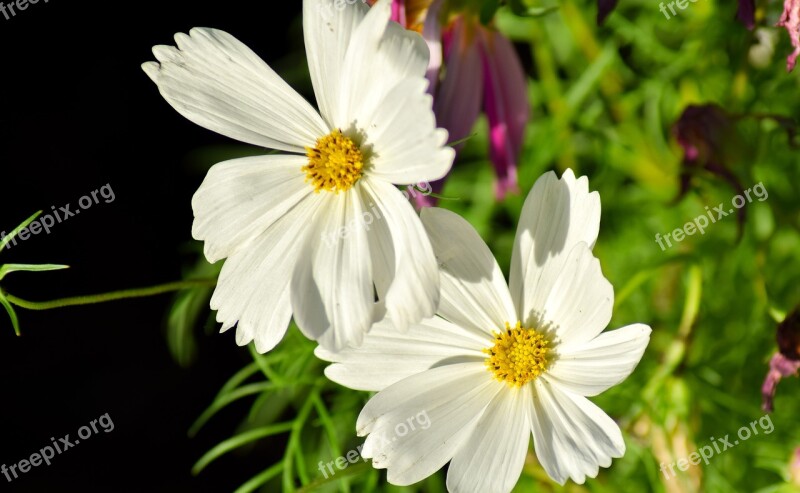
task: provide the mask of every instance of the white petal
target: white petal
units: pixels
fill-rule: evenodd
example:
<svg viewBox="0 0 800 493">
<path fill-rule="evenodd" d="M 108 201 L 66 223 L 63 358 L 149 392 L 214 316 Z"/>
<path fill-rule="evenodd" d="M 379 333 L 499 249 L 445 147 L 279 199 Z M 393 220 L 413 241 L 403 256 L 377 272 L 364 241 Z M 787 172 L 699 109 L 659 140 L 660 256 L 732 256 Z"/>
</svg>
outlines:
<svg viewBox="0 0 800 493">
<path fill-rule="evenodd" d="M 233 254 L 224 264 L 211 303 L 211 308 L 217 310 L 217 321 L 223 322 L 223 332 L 237 323 L 236 341 L 241 347 L 255 339 L 257 351 L 264 353 L 270 350 L 282 339 L 291 318 L 291 308 L 289 302 L 289 283 L 299 252 L 296 243 L 303 241 L 307 224 L 316 208 L 316 197 L 309 197 L 277 221 L 247 246 Z"/>
<path fill-rule="evenodd" d="M 342 98 L 342 114 L 333 119 L 335 125 L 343 129 L 355 125 L 363 130 L 368 128 L 370 117 L 392 89 L 401 82 L 409 78 L 420 80 L 427 86 L 426 73 L 429 57 L 429 50 L 422 37 L 417 33 L 406 30 L 396 23 L 390 21 L 391 13 L 391 0 L 380 0 L 369 10 L 364 19 L 353 33 L 343 63 L 340 86 Z"/>
<path fill-rule="evenodd" d="M 447 478 L 447 490 L 452 493 L 510 493 L 521 476 L 530 441 L 530 427 L 529 416 L 532 405 L 530 388 L 526 386 L 520 389 L 507 388 L 497 394 L 483 415 L 472 435 L 456 454 L 449 467 Z"/>
<path fill-rule="evenodd" d="M 323 114 L 330 125 L 361 136 L 363 146 L 371 151 L 370 172 L 384 180 L 400 184 L 428 182 L 443 177 L 451 167 L 455 151 L 443 147 L 447 140 L 447 131 L 436 128 L 432 107 L 432 98 L 426 94 L 429 51 L 422 37 L 390 21 L 391 1 L 381 0 L 368 10 L 358 2 L 354 5 L 337 4 L 331 0 L 306 0 L 305 5 L 306 41 L 312 77 Z"/>
<path fill-rule="evenodd" d="M 516 315 L 505 279 L 494 257 L 475 229 L 465 220 L 455 213 L 439 208 L 424 208 L 421 213 L 421 218 L 431 240 L 436 258 L 440 266 L 441 300 L 437 314 L 459 326 L 472 329 L 477 333 L 488 336 L 486 347 L 491 346 L 492 332 L 503 329 L 506 322 L 515 323 Z"/>
<path fill-rule="evenodd" d="M 369 433 L 362 452 L 364 457 L 373 459 L 372 465 L 377 468 L 387 468 L 389 483 L 402 486 L 415 483 L 434 473 L 455 455 L 473 431 L 484 410 L 498 392 L 503 389 L 503 385 L 491 378 L 482 363 L 474 362 L 449 365 L 424 372 L 403 380 L 381 391 L 368 402 L 358 419 L 357 428 L 359 436 Z"/>
<path fill-rule="evenodd" d="M 370 160 L 371 165 L 370 174 L 381 179 L 398 184 L 415 184 L 435 181 L 445 176 L 449 171 L 455 157 L 455 150 L 445 146 L 448 140 L 447 130 L 436 128 L 436 119 L 432 109 L 432 97 L 426 93 L 427 80 L 420 78 L 412 78 L 404 81 L 393 88 L 381 103 L 375 106 L 374 111 L 366 121 L 367 144 L 372 146 L 374 154 Z"/>
<path fill-rule="evenodd" d="M 635 324 L 612 331 L 603 333 L 591 341 L 559 349 L 558 359 L 548 368 L 547 379 L 574 393 L 586 396 L 594 396 L 623 381 L 630 375 L 639 362 L 649 342 L 651 330 L 647 325 Z"/>
<path fill-rule="evenodd" d="M 318 335 L 317 340 L 326 348 L 337 351 L 348 345 L 360 346 L 366 333 L 373 324 L 374 291 L 367 233 L 361 224 L 362 210 L 361 197 L 357 190 L 352 190 L 337 194 L 322 192 L 320 202 L 320 211 L 312 226 L 315 242 L 309 269 L 307 260 L 304 267 L 299 268 L 295 277 L 297 283 L 293 288 L 292 303 L 298 324 L 304 332 Z M 309 303 L 322 302 L 328 327 L 318 325 L 319 320 L 306 319 L 305 313 Z"/>
<path fill-rule="evenodd" d="M 597 477 L 599 466 L 609 467 L 613 458 L 623 457 L 625 450 L 625 446 L 619 426 L 599 408 L 584 397 L 563 390 L 541 378 L 534 381 L 534 403 L 530 419 L 532 424 L 535 450 L 538 460 L 552 479 L 563 485 L 569 477 L 578 484 L 582 484 L 586 477 Z"/>
<path fill-rule="evenodd" d="M 361 24 L 368 10 L 367 6 L 361 2 L 350 5 L 333 0 L 303 0 L 303 17 L 305 44 L 311 78 L 317 100 L 321 113 L 332 128 L 339 126 L 343 118 L 340 88 L 344 58 L 352 36 L 359 24 Z"/>
<path fill-rule="evenodd" d="M 321 293 L 314 280 L 313 263 L 315 252 L 315 246 L 320 240 L 315 241 L 307 241 L 299 249 L 299 258 L 292 276 L 290 286 L 290 301 L 294 315 L 294 319 L 301 332 L 310 339 L 319 340 L 331 328 Z M 319 234 L 311 232 L 308 238 L 313 238 Z"/>
<path fill-rule="evenodd" d="M 368 232 L 376 291 L 381 304 L 385 305 L 386 313 L 398 331 L 405 331 L 409 325 L 434 316 L 439 302 L 439 279 L 438 266 L 427 233 L 412 206 L 396 188 L 390 184 L 365 177 L 358 183 L 363 183 L 365 209 L 370 206 L 374 219 Z"/>
<path fill-rule="evenodd" d="M 313 147 L 317 139 L 329 133 L 329 129 L 316 111 L 262 60 L 246 46 L 226 32 L 205 28 L 194 28 L 189 35 L 179 33 L 175 35 L 176 46 L 157 46 L 152 49 L 159 63 L 151 62 L 143 64 L 143 69 L 158 86 L 162 95 L 178 112 L 191 121 L 208 129 L 240 141 L 260 146 L 292 152 L 305 153 L 305 147 Z"/>
<path fill-rule="evenodd" d="M 543 300 L 541 293 L 549 293 L 567 255 L 578 242 L 584 242 L 593 247 L 598 235 L 600 216 L 600 198 L 596 191 L 589 194 L 587 177 L 576 180 L 571 170 L 567 170 L 559 181 L 553 172 L 546 173 L 538 179 L 524 204 L 514 243 L 509 281 L 510 291 L 522 321 L 533 311 L 540 311 L 543 307 L 534 303 L 534 299 Z M 549 270 L 549 275 L 544 275 L 545 265 L 556 264 L 554 269 Z"/>
<path fill-rule="evenodd" d="M 313 188 L 304 182 L 305 176 L 301 169 L 308 161 L 303 156 L 270 155 L 237 159 L 220 163 L 212 167 L 191 201 L 195 217 L 192 232 L 194 238 L 205 242 L 204 248 L 207 259 L 212 263 L 229 256 L 268 228 L 299 202 L 313 192 Z"/>
<path fill-rule="evenodd" d="M 403 379 L 425 371 L 434 367 L 461 361 L 485 361 L 486 355 L 481 351 L 486 346 L 485 337 L 479 337 L 438 317 L 435 317 L 410 326 L 407 333 L 402 334 L 388 321 L 378 323 L 370 330 L 361 346 L 357 349 L 347 348 L 337 353 L 329 351 L 320 346 L 314 353 L 321 359 L 335 363 L 325 368 L 325 375 L 331 380 L 352 389 L 371 391 L 379 391 Z"/>
<path fill-rule="evenodd" d="M 595 258 L 587 245 L 581 242 L 574 247 L 561 267 L 555 262 L 547 264 L 543 270 L 544 276 L 555 279 L 550 293 L 536 292 L 535 305 L 543 307 L 541 313 L 535 312 L 529 314 L 528 320 L 537 320 L 530 325 L 552 330 L 557 339 L 559 351 L 573 345 L 580 344 L 594 339 L 609 324 L 612 314 L 614 295 L 613 288 L 602 274 L 599 261 Z M 539 304 L 540 295 L 547 295 L 543 304 Z M 552 271 L 557 268 L 562 269 L 557 274 Z"/>
</svg>

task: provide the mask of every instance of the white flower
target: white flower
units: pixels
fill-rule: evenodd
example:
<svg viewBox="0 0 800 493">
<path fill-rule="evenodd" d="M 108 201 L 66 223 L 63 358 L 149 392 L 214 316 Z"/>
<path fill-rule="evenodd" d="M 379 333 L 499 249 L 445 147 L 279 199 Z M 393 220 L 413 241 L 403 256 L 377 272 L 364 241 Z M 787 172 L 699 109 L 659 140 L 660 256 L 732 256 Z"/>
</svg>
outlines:
<svg viewBox="0 0 800 493">
<path fill-rule="evenodd" d="M 394 184 L 413 184 L 432 181 L 447 174 L 455 152 L 446 146 L 447 132 L 437 128 L 425 77 L 429 53 L 422 38 L 390 21 L 390 0 L 380 0 L 372 9 L 361 3 L 332 10 L 330 0 L 304 0 L 303 7 L 304 35 L 311 77 L 321 115 L 248 48 L 226 32 L 200 27 L 175 36 L 176 46 L 155 46 L 153 51 L 158 61 L 142 65 L 167 101 L 185 117 L 203 127 L 244 142 L 289 153 L 238 159 L 214 165 L 193 199 L 193 237 L 205 241 L 205 255 L 211 263 L 227 257 L 211 304 L 224 331 L 237 324 L 236 341 L 241 346 L 254 340 L 259 352 L 271 350 L 282 338 L 292 315 L 305 334 L 333 350 L 360 343 L 372 324 L 389 315 L 399 329 L 433 315 L 438 302 L 439 280 L 434 254 L 418 216 Z M 360 219 L 369 212 L 376 217 L 369 226 Z"/>
<path fill-rule="evenodd" d="M 650 328 L 640 323 L 601 334 L 611 319 L 614 289 L 602 275 L 599 263 L 591 251 L 599 233 L 600 195 L 588 192 L 588 180 L 567 171 L 560 181 L 552 171 L 539 179 L 525 202 L 514 245 L 509 287 L 491 252 L 473 228 L 459 216 L 441 209 L 423 209 L 422 218 L 439 261 L 442 290 L 438 316 L 412 326 L 407 334 L 399 334 L 384 322 L 371 331 L 361 348 L 334 354 L 320 347 L 316 355 L 336 363 L 326 368 L 326 376 L 353 389 L 381 391 L 366 404 L 356 424 L 359 435 L 369 434 L 362 452 L 378 468 L 387 468 L 389 482 L 402 486 L 420 481 L 451 461 L 447 477 L 449 492 L 510 492 L 521 474 L 532 431 L 537 457 L 549 475 L 562 485 L 569 477 L 579 484 L 625 453 L 625 445 L 618 425 L 588 399 L 623 381 L 638 364 L 649 340 Z M 425 410 L 432 425 L 427 429 L 399 424 Z"/>
</svg>

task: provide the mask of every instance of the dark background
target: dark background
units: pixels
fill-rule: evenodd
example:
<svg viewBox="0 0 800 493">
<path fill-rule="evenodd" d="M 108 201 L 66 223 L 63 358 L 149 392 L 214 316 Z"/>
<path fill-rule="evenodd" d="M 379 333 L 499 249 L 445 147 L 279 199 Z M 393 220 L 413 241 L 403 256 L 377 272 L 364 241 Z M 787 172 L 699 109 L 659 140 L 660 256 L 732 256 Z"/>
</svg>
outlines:
<svg viewBox="0 0 800 493">
<path fill-rule="evenodd" d="M 193 259 L 184 252 L 191 239 L 191 197 L 204 175 L 190 169 L 188 156 L 204 146 L 232 143 L 191 123 L 171 109 L 139 67 L 152 58 L 151 45 L 172 43 L 172 34 L 198 26 L 216 27 L 231 32 L 281 72 L 282 64 L 302 54 L 300 2 L 158 2 L 118 3 L 91 1 L 40 0 L 8 21 L 0 14 L 0 231 L 9 231 L 37 210 L 71 204 L 74 209 L 79 198 L 109 183 L 117 198 L 112 204 L 101 203 L 55 227 L 49 235 L 39 234 L 0 254 L 0 263 L 62 263 L 72 266 L 71 270 L 47 273 L 15 273 L 3 280 L 3 289 L 24 299 L 45 300 L 177 281 Z M 190 467 L 207 449 L 232 434 L 246 407 L 234 408 L 216 417 L 195 439 L 187 437 L 187 428 L 208 405 L 223 382 L 250 360 L 246 349 L 235 346 L 233 332 L 201 337 L 198 362 L 184 370 L 172 361 L 166 345 L 164 322 L 171 295 L 152 298 L 42 312 L 18 310 L 23 336 L 17 339 L 4 311 L 0 311 L 0 464 L 14 464 L 68 433 L 75 439 L 78 428 L 108 412 L 115 426 L 113 432 L 96 435 L 10 483 L 0 475 L 0 491 L 230 491 L 271 464 L 268 450 L 220 460 L 195 478 Z"/>
</svg>

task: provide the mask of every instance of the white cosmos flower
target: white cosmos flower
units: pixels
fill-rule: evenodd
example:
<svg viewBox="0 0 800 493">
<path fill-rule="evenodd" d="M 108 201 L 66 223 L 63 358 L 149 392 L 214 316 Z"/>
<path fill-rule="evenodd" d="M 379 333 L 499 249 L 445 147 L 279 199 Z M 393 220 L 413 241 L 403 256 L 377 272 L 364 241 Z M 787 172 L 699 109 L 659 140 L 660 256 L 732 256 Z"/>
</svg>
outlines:
<svg viewBox="0 0 800 493">
<path fill-rule="evenodd" d="M 333 9 L 333 0 L 304 0 L 303 5 L 304 34 L 310 73 L 321 115 L 245 45 L 225 32 L 200 27 L 175 36 L 176 46 L 154 46 L 156 60 L 142 66 L 168 102 L 181 114 L 198 125 L 240 141 L 289 153 L 230 160 L 214 166 L 193 198 L 193 237 L 204 241 L 205 255 L 211 263 L 227 257 L 211 302 L 224 331 L 237 324 L 236 341 L 241 346 L 254 340 L 260 353 L 272 349 L 282 338 L 293 313 L 300 330 L 332 350 L 359 344 L 373 323 L 389 315 L 400 330 L 435 313 L 439 289 L 438 272 L 432 248 L 417 214 L 395 185 L 430 182 L 447 174 L 455 152 L 446 146 L 447 132 L 437 128 L 425 77 L 429 53 L 423 38 L 390 21 L 391 0 L 380 0 L 372 9 L 362 3 Z"/>
<path fill-rule="evenodd" d="M 387 468 L 390 483 L 407 486 L 426 478 L 450 461 L 447 482 L 449 492 L 510 492 L 519 479 L 532 434 L 536 455 L 548 474 L 562 485 L 569 477 L 579 484 L 625 453 L 625 445 L 618 425 L 588 399 L 623 381 L 638 364 L 649 340 L 650 328 L 640 323 L 601 334 L 611 319 L 614 289 L 602 275 L 599 263 L 591 251 L 599 233 L 600 195 L 588 192 L 588 180 L 567 171 L 560 181 L 552 171 L 539 179 L 525 202 L 514 245 L 509 287 L 491 252 L 473 228 L 459 216 L 441 209 L 423 209 L 422 218 L 439 261 L 442 290 L 438 316 L 412 326 L 407 334 L 400 334 L 387 323 L 381 323 L 367 336 L 362 348 L 334 354 L 319 347 L 316 355 L 334 363 L 325 370 L 329 378 L 351 388 L 380 392 L 367 403 L 357 420 L 358 435 L 369 435 L 361 452 L 378 468 Z M 426 411 L 430 427 L 410 426 L 409 418 Z"/>
</svg>

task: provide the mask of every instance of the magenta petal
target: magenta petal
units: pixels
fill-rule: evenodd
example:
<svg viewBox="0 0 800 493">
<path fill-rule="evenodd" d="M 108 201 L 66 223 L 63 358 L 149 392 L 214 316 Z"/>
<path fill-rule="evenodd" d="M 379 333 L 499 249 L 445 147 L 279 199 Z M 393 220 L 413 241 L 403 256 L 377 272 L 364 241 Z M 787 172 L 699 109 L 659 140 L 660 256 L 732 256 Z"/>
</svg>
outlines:
<svg viewBox="0 0 800 493">
<path fill-rule="evenodd" d="M 749 29 L 752 30 L 755 24 L 755 0 L 739 0 L 736 18 Z"/>
<path fill-rule="evenodd" d="M 436 93 L 434 107 L 438 126 L 447 129 L 449 133 L 449 141 L 453 142 L 468 137 L 480 113 L 483 84 L 481 73 L 481 58 L 479 48 L 474 38 L 470 33 L 463 18 L 457 18 L 452 27 L 452 37 L 446 40 L 445 53 L 446 73 Z"/>
<path fill-rule="evenodd" d="M 496 192 L 498 200 L 503 199 L 508 192 L 517 192 L 517 163 L 522 147 L 525 129 L 529 118 L 529 106 L 527 96 L 527 79 L 516 51 L 512 43 L 496 31 L 483 30 L 483 76 L 485 88 L 484 107 L 488 120 L 490 131 L 490 157 L 494 165 L 498 178 Z"/>
<path fill-rule="evenodd" d="M 789 359 L 780 353 L 776 353 L 770 361 L 770 369 L 762 386 L 762 409 L 767 412 L 773 412 L 773 400 L 778 384 L 783 377 L 797 376 L 800 369 L 800 361 Z"/>
<path fill-rule="evenodd" d="M 778 344 L 779 352 L 784 356 L 790 360 L 796 361 L 800 361 L 800 307 L 797 307 L 789 314 L 785 318 L 778 326 L 777 330 L 776 339 Z"/>
<path fill-rule="evenodd" d="M 442 26 L 439 17 L 443 0 L 435 0 L 430 6 L 426 15 L 422 34 L 430 50 L 430 59 L 428 68 L 426 74 L 429 84 L 428 94 L 436 94 L 443 61 Z"/>
<path fill-rule="evenodd" d="M 406 13 L 405 0 L 392 0 L 392 9 L 391 19 L 396 22 L 398 22 L 401 26 L 405 27 L 407 26 L 406 19 Z"/>
<path fill-rule="evenodd" d="M 787 58 L 787 71 L 791 72 L 794 68 L 796 64 L 798 56 L 800 56 L 800 0 L 784 0 L 784 10 L 780 19 L 776 26 L 785 28 L 789 34 L 792 45 L 795 49 Z"/>
<path fill-rule="evenodd" d="M 434 110 L 438 126 L 448 131 L 450 143 L 464 139 L 468 137 L 481 111 L 483 84 L 481 73 L 481 59 L 479 47 L 464 18 L 459 16 L 441 36 L 446 71 L 434 94 Z M 414 200 L 419 207 L 433 206 L 438 201 L 432 196 L 422 196 Z M 444 179 L 431 184 L 435 193 L 440 192 L 443 187 Z M 458 145 L 454 148 L 459 151 L 463 145 Z"/>
</svg>

